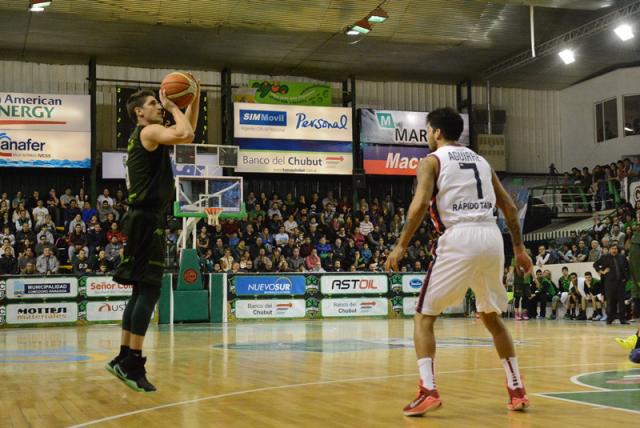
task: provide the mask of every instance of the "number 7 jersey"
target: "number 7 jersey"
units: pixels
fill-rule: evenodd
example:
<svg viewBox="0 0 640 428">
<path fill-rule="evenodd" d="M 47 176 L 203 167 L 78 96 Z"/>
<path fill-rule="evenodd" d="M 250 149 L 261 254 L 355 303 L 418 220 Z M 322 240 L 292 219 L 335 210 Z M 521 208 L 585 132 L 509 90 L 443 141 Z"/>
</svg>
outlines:
<svg viewBox="0 0 640 428">
<path fill-rule="evenodd" d="M 497 224 L 494 214 L 496 198 L 492 182 L 492 169 L 488 162 L 482 157 L 466 147 L 447 145 L 430 154 L 438 160 L 439 168 L 430 209 L 431 217 L 437 231 L 441 233 L 459 223 Z"/>
</svg>

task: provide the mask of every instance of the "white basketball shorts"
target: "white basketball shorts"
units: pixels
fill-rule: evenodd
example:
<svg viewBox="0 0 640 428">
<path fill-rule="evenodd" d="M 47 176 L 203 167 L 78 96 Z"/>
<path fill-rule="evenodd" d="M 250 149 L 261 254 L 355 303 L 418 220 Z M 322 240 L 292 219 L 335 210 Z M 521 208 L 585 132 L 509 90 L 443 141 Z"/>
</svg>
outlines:
<svg viewBox="0 0 640 428">
<path fill-rule="evenodd" d="M 436 316 L 442 313 L 448 306 L 459 305 L 470 287 L 475 294 L 477 311 L 486 313 L 506 311 L 507 305 L 507 293 L 502 281 L 504 266 L 504 245 L 500 230 L 495 223 L 461 223 L 450 227 L 438 240 L 436 254 L 428 269 L 424 283 L 419 296 L 416 311 L 426 315 Z"/>
</svg>

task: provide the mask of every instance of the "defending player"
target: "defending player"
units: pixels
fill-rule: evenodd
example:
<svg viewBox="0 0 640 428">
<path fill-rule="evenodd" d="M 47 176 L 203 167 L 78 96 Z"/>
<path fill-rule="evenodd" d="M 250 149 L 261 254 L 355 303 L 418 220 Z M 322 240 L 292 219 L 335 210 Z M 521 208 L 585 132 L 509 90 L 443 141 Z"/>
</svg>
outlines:
<svg viewBox="0 0 640 428">
<path fill-rule="evenodd" d="M 504 213 L 512 238 L 516 264 L 520 274 L 530 274 L 532 263 L 523 246 L 516 206 L 485 159 L 457 142 L 463 130 L 463 120 L 457 112 L 449 107 L 430 112 L 427 120 L 429 155 L 420 162 L 417 172 L 417 188 L 408 212 L 406 223 L 396 246 L 387 259 L 386 270 L 398 271 L 398 265 L 427 210 L 430 209 L 435 228 L 441 234 L 418 299 L 415 318 L 414 337 L 420 375 L 420 383 L 417 397 L 403 409 L 406 416 L 416 416 L 438 408 L 442 403 L 436 387 L 434 359 L 436 347 L 434 324 L 439 314 L 446 308 L 461 301 L 468 287 L 472 288 L 476 296 L 477 308 L 483 322 L 492 335 L 496 348 L 505 368 L 509 396 L 508 409 L 522 410 L 530 404 L 520 374 L 511 337 L 499 315 L 507 306 L 507 294 L 502 282 L 504 263 L 503 240 L 492 211 L 497 206 Z"/>
<path fill-rule="evenodd" d="M 113 280 L 122 284 L 133 284 L 133 291 L 123 315 L 120 353 L 105 368 L 123 380 L 128 386 L 137 391 L 151 392 L 157 389 L 147 380 L 145 366 L 146 358 L 142 356 L 143 343 L 153 310 L 160 296 L 161 282 L 164 271 L 165 245 L 164 226 L 167 207 L 173 199 L 175 187 L 168 147 L 172 145 L 191 143 L 194 137 L 194 130 L 197 123 L 200 91 L 198 83 L 195 98 L 184 113 L 161 90 L 159 103 L 152 91 L 142 90 L 132 94 L 127 103 L 128 115 L 137 124 L 128 141 L 127 180 L 129 210 L 124 220 L 123 232 L 128 238 L 123 261 L 114 274 Z M 169 128 L 163 126 L 162 107 L 173 115 L 176 125 Z"/>
</svg>

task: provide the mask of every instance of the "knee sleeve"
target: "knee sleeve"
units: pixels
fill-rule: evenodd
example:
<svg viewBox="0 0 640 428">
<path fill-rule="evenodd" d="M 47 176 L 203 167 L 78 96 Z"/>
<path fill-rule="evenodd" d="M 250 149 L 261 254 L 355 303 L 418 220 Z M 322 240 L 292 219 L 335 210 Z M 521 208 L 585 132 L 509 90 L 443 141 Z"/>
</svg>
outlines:
<svg viewBox="0 0 640 428">
<path fill-rule="evenodd" d="M 133 309 L 135 306 L 137 299 L 139 295 L 139 285 L 133 285 L 132 291 L 132 295 L 128 301 L 123 314 L 122 325 L 122 329 L 131 332 L 131 324 Z"/>
<path fill-rule="evenodd" d="M 160 295 L 160 287 L 150 286 L 146 286 L 142 285 L 140 289 L 139 295 L 135 303 L 135 307 L 133 308 L 131 320 L 131 333 L 141 336 L 145 336 L 155 306 L 159 299 Z"/>
</svg>

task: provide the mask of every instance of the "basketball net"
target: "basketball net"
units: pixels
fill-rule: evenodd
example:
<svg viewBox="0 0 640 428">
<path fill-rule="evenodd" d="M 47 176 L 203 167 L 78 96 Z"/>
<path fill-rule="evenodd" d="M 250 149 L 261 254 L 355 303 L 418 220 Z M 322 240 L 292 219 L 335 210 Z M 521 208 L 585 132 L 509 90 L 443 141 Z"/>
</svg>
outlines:
<svg viewBox="0 0 640 428">
<path fill-rule="evenodd" d="M 219 217 L 223 211 L 223 208 L 219 208 L 206 207 L 204 210 L 207 216 L 207 221 L 210 226 L 215 226 L 219 225 Z"/>
</svg>

